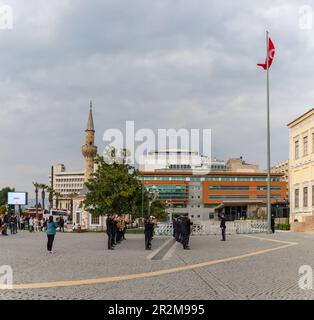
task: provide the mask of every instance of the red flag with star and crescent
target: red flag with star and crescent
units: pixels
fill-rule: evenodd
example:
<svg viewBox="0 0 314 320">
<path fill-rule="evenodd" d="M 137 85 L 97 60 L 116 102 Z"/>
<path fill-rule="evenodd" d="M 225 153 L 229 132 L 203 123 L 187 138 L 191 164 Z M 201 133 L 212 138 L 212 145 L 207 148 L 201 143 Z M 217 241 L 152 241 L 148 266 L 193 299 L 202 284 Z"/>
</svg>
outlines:
<svg viewBox="0 0 314 320">
<path fill-rule="evenodd" d="M 273 43 L 270 37 L 268 40 L 268 54 L 265 60 L 265 63 L 261 64 L 257 64 L 257 65 L 262 67 L 265 70 L 267 70 L 267 64 L 269 69 L 271 65 L 274 58 L 275 52 L 275 48 Z M 268 60 L 268 65 L 267 62 L 267 58 Z"/>
</svg>

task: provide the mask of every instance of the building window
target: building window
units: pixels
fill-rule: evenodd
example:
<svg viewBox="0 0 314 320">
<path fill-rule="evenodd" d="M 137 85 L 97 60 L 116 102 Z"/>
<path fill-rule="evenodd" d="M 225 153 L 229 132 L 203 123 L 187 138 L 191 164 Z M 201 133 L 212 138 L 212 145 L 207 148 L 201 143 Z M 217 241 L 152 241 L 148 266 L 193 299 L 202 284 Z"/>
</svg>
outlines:
<svg viewBox="0 0 314 320">
<path fill-rule="evenodd" d="M 303 190 L 303 207 L 307 207 L 308 205 L 308 187 L 304 187 Z"/>
<path fill-rule="evenodd" d="M 92 216 L 91 220 L 91 224 L 99 224 L 99 218 L 101 217 L 97 216 Z"/>
<path fill-rule="evenodd" d="M 297 139 L 295 142 L 295 159 L 298 159 L 299 157 L 299 142 Z"/>
<path fill-rule="evenodd" d="M 306 136 L 304 137 L 303 138 L 303 156 L 306 156 L 308 153 L 308 137 Z"/>
<path fill-rule="evenodd" d="M 76 214 L 76 223 L 79 224 L 80 224 L 80 214 L 78 211 Z"/>
<path fill-rule="evenodd" d="M 314 153 L 314 133 L 312 133 L 312 153 Z"/>
<path fill-rule="evenodd" d="M 299 189 L 295 189 L 295 208 L 299 208 Z"/>
</svg>

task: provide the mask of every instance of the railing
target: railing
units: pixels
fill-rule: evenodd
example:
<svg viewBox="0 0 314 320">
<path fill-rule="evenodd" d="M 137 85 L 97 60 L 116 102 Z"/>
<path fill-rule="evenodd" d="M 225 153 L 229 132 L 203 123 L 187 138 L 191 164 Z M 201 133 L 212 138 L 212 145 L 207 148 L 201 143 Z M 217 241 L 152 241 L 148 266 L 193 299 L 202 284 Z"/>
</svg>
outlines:
<svg viewBox="0 0 314 320">
<path fill-rule="evenodd" d="M 230 221 L 226 222 L 226 234 L 243 234 L 258 233 L 262 233 L 267 231 L 267 221 L 263 220 L 246 220 L 242 221 Z M 202 222 L 194 222 L 192 230 L 192 235 L 216 235 L 221 234 L 220 223 L 219 221 L 206 221 Z M 171 222 L 158 222 L 155 231 L 155 235 L 167 235 L 169 236 L 173 234 L 173 227 Z"/>
</svg>

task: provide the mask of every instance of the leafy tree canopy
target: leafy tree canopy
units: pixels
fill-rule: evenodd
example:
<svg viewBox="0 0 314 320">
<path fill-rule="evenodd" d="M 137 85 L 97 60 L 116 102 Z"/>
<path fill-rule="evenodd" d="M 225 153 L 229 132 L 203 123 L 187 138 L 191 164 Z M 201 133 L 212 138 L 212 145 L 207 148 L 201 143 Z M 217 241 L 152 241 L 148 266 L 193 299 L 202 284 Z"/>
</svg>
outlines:
<svg viewBox="0 0 314 320">
<path fill-rule="evenodd" d="M 14 190 L 14 188 L 7 187 L 0 189 L 0 205 L 3 205 L 7 203 L 7 200 L 8 192 L 13 192 Z"/>
<path fill-rule="evenodd" d="M 127 158 L 129 155 L 128 151 L 123 148 L 118 155 L 117 149 L 110 148 L 104 156 L 96 157 L 95 162 L 97 169 L 93 176 L 86 184 L 89 191 L 86 195 L 84 203 L 85 208 L 93 215 L 99 216 L 109 214 L 130 214 L 134 217 L 141 217 L 142 195 L 143 197 L 144 209 L 145 215 L 148 210 L 148 192 L 143 187 L 142 182 L 139 176 L 139 171 L 132 166 L 128 164 Z M 157 217 L 161 217 L 165 210 L 165 205 L 159 201 L 155 201 L 151 208 L 151 213 Z"/>
</svg>

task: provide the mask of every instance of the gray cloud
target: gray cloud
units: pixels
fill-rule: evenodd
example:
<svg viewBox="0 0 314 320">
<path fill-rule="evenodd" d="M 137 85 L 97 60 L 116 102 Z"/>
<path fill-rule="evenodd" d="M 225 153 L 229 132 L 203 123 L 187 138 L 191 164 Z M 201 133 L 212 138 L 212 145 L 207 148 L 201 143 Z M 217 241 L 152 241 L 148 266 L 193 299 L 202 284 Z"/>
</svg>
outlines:
<svg viewBox="0 0 314 320">
<path fill-rule="evenodd" d="M 72 0 L 47 2 L 33 0 L 25 1 L 7 1 L 14 9 L 14 30 L 0 30 L 1 61 L 0 84 L 0 101 L 2 113 L 0 120 L 0 186 L 9 185 L 21 190 L 32 191 L 31 181 L 46 181 L 50 165 L 57 162 L 65 163 L 70 170 L 82 169 L 81 147 L 90 98 L 94 101 L 95 122 L 99 151 L 106 147 L 102 141 L 103 132 L 109 128 L 124 128 L 125 120 L 134 120 L 137 128 L 211 128 L 213 136 L 213 155 L 226 159 L 232 156 L 243 155 L 247 161 L 265 166 L 266 158 L 266 109 L 265 72 L 256 67 L 256 63 L 265 61 L 265 28 L 270 31 L 276 47 L 276 56 L 271 71 L 272 163 L 288 158 L 288 133 L 286 124 L 311 107 L 314 96 L 312 80 L 314 41 L 314 30 L 301 30 L 298 25 L 300 4 L 296 1 L 244 1 L 230 2 L 212 1 L 146 0 L 76 1 Z"/>
</svg>

